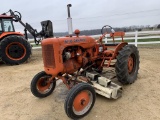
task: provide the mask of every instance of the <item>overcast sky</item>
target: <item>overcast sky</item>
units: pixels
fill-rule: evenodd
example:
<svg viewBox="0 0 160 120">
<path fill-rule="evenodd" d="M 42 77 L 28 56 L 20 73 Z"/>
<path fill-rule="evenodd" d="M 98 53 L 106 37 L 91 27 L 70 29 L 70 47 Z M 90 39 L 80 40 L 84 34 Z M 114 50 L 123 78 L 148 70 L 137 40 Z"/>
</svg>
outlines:
<svg viewBox="0 0 160 120">
<path fill-rule="evenodd" d="M 160 24 L 160 0 L 5 0 L 1 3 L 0 12 L 2 13 L 6 12 L 10 9 L 14 10 L 15 11 L 19 11 L 22 15 L 22 21 L 27 22 L 33 26 L 34 28 L 39 30 L 41 29 L 40 22 L 48 19 L 52 21 L 53 23 L 53 28 L 54 32 L 63 32 L 67 31 L 67 9 L 66 5 L 70 3 L 72 4 L 71 11 L 71 16 L 73 20 L 73 29 L 77 28 L 81 30 L 90 29 L 95 29 L 100 28 L 104 25 L 108 24 L 114 27 L 120 27 L 134 25 L 150 25 L 152 26 L 156 24 Z M 16 24 L 16 27 L 17 31 L 22 31 L 23 27 L 20 25 Z"/>
</svg>

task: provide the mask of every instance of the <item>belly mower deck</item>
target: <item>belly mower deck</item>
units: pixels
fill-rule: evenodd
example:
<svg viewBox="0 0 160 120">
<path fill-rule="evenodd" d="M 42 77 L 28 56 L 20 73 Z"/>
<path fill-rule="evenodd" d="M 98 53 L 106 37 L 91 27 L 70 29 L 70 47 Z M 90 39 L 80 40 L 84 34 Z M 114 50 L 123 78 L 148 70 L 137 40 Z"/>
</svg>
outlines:
<svg viewBox="0 0 160 120">
<path fill-rule="evenodd" d="M 93 86 L 96 92 L 97 93 L 107 98 L 112 99 L 116 99 L 122 96 L 122 86 L 119 85 L 113 82 L 105 77 L 101 76 L 99 73 L 95 72 L 86 72 L 86 73 L 85 77 L 91 80 L 92 88 Z M 84 81 L 83 77 L 81 76 L 77 78 L 79 79 L 77 80 L 81 80 Z"/>
</svg>

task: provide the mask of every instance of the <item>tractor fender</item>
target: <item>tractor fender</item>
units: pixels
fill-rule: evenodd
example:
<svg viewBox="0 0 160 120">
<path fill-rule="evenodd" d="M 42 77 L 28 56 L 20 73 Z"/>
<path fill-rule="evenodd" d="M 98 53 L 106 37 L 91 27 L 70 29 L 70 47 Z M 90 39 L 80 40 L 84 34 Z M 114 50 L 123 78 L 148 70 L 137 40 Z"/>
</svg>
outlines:
<svg viewBox="0 0 160 120">
<path fill-rule="evenodd" d="M 119 51 L 126 45 L 128 45 L 128 43 L 127 42 L 123 42 L 119 44 L 118 44 L 115 49 L 113 57 L 114 58 L 117 56 Z"/>
<path fill-rule="evenodd" d="M 0 36 L 0 41 L 4 38 L 11 35 L 24 36 L 22 33 L 18 32 L 3 32 Z"/>
</svg>

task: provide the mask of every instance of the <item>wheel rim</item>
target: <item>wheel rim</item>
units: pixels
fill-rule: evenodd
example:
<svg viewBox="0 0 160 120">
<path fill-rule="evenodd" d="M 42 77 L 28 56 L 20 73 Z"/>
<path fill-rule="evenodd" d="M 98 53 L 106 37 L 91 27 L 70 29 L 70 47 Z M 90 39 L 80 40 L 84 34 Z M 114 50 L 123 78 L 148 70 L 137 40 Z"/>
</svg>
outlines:
<svg viewBox="0 0 160 120">
<path fill-rule="evenodd" d="M 135 58 L 133 54 L 129 56 L 128 61 L 128 70 L 129 74 L 133 73 L 134 71 L 135 62 Z"/>
<path fill-rule="evenodd" d="M 18 42 L 12 42 L 14 43 L 10 43 L 6 48 L 6 51 L 5 51 L 8 58 L 9 58 L 13 60 L 19 60 L 23 59 L 26 54 L 26 49 L 24 45 Z"/>
<path fill-rule="evenodd" d="M 87 90 L 83 90 L 85 91 L 81 91 L 75 98 L 73 102 L 73 106 L 72 109 L 73 107 L 73 112 L 77 115 L 82 115 L 86 113 L 89 109 L 91 106 L 93 102 L 93 96 L 91 92 Z"/>
<path fill-rule="evenodd" d="M 53 86 L 53 82 L 48 82 L 48 78 L 47 77 L 43 77 L 39 79 L 37 83 L 37 89 L 41 94 L 45 94 L 49 92 Z"/>
</svg>

